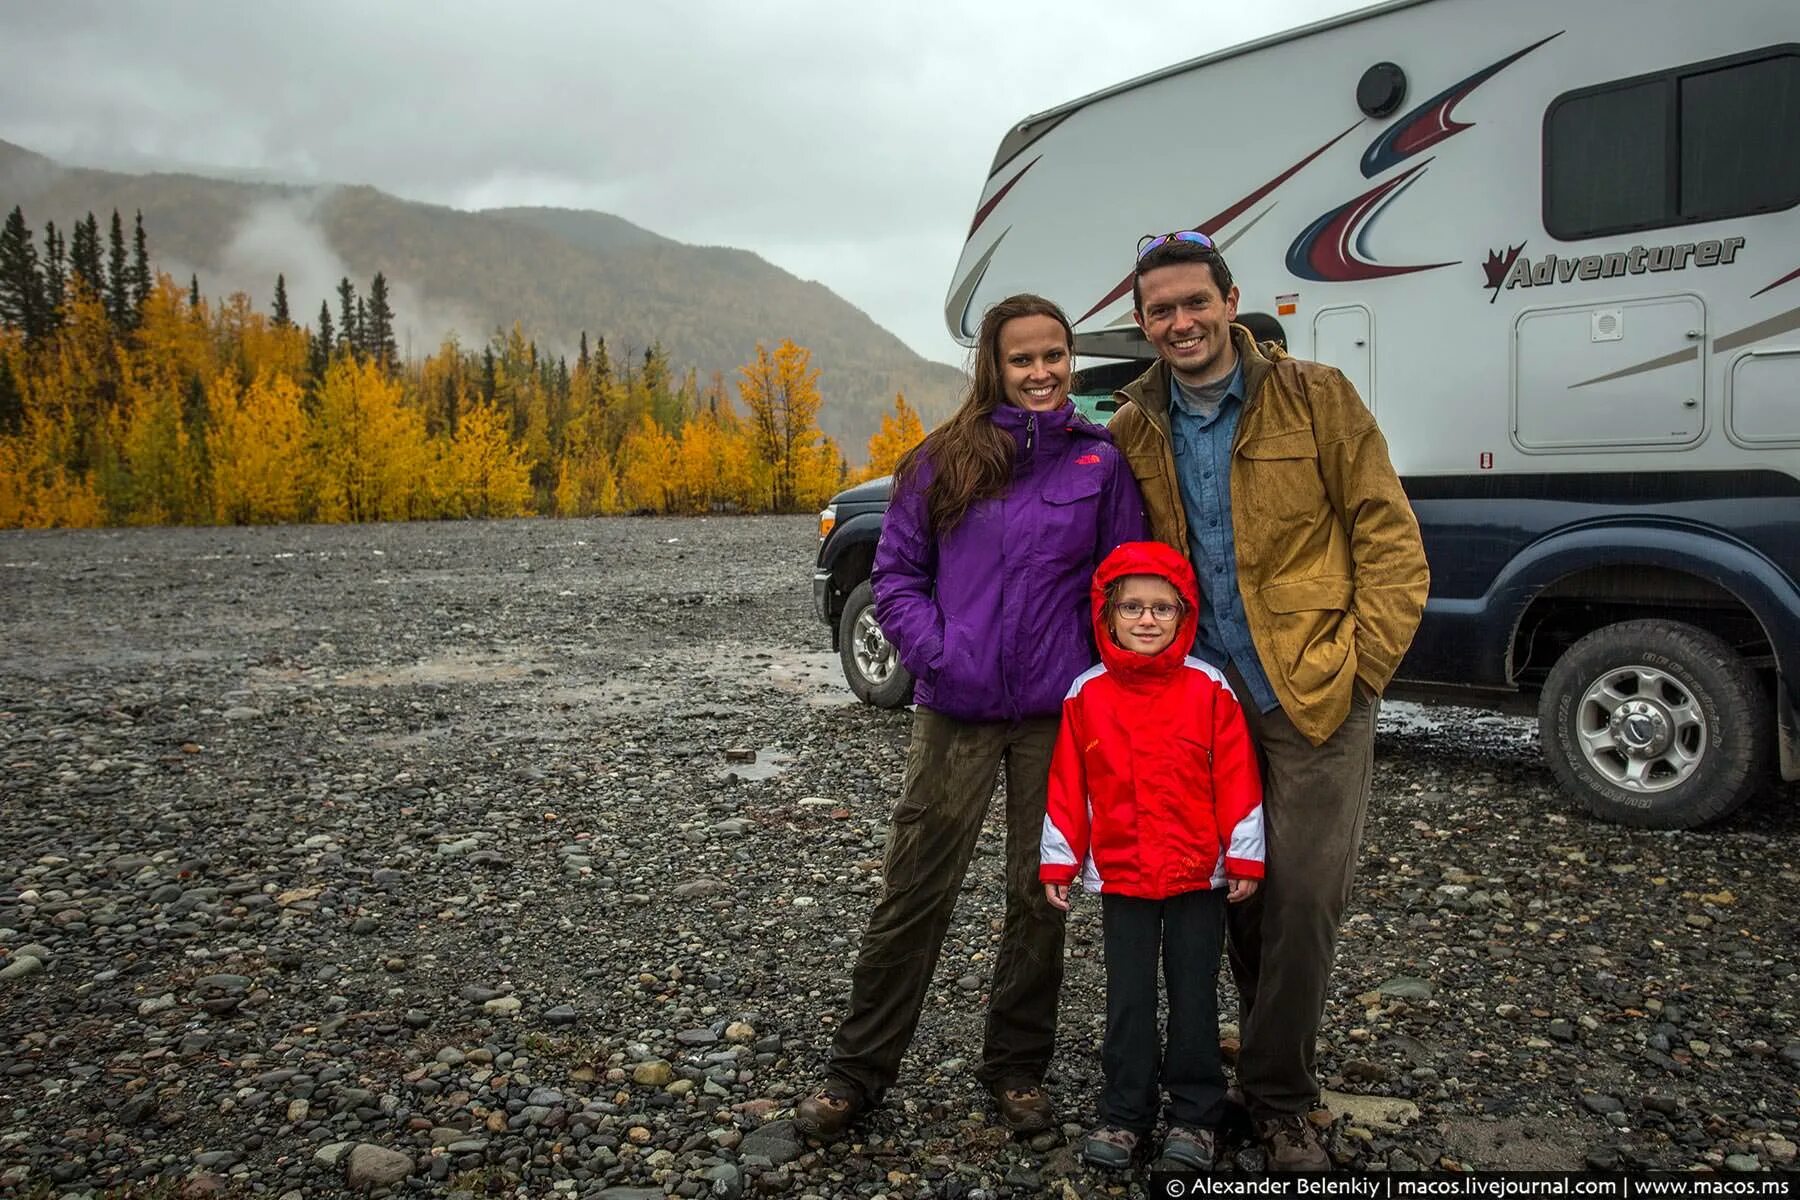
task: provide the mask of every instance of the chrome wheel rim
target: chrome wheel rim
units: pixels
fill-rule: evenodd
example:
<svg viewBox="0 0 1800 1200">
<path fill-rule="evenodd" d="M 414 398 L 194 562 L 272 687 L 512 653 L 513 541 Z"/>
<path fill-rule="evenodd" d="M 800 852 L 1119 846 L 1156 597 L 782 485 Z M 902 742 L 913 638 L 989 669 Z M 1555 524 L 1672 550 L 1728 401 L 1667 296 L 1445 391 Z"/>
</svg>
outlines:
<svg viewBox="0 0 1800 1200">
<path fill-rule="evenodd" d="M 859 673 L 871 684 L 879 686 L 891 679 L 897 667 L 897 654 L 880 629 L 872 605 L 859 613 L 853 625 L 852 638 L 852 654 Z"/>
<path fill-rule="evenodd" d="M 1604 673 L 1583 693 L 1576 714 L 1576 731 L 1585 760 L 1597 772 L 1624 791 L 1653 795 L 1674 788 L 1690 778 L 1704 757 L 1709 727 L 1696 695 L 1676 678 L 1662 670 L 1632 665 Z"/>
</svg>

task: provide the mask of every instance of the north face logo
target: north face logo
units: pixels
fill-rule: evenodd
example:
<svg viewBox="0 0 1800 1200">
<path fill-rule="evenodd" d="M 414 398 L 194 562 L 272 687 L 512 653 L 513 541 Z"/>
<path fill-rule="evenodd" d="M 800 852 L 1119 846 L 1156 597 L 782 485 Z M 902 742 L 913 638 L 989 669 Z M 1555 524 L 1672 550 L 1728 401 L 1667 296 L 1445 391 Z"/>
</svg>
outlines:
<svg viewBox="0 0 1800 1200">
<path fill-rule="evenodd" d="M 1087 454 L 1079 457 L 1075 460 L 1078 465 L 1095 465 L 1101 462 L 1100 456 L 1096 454 Z"/>
</svg>

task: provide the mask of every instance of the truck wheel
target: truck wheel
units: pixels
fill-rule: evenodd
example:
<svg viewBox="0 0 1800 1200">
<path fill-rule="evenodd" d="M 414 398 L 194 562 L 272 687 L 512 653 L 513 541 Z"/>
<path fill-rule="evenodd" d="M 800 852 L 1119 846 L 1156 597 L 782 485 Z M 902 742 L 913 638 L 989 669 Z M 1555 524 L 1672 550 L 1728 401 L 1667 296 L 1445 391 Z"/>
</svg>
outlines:
<svg viewBox="0 0 1800 1200">
<path fill-rule="evenodd" d="M 887 640 L 876 621 L 871 584 L 865 580 L 849 594 L 840 618 L 840 657 L 850 689 L 862 701 L 880 708 L 900 708 L 912 700 L 913 678 L 900 662 L 897 651 Z"/>
<path fill-rule="evenodd" d="M 1655 829 L 1690 829 L 1730 814 L 1765 783 L 1771 743 L 1769 703 L 1752 670 L 1722 639 L 1697 627 L 1665 620 L 1638 620 L 1603 627 L 1576 642 L 1551 669 L 1539 703 L 1540 736 L 1546 758 L 1562 786 L 1595 816 L 1624 824 Z"/>
</svg>

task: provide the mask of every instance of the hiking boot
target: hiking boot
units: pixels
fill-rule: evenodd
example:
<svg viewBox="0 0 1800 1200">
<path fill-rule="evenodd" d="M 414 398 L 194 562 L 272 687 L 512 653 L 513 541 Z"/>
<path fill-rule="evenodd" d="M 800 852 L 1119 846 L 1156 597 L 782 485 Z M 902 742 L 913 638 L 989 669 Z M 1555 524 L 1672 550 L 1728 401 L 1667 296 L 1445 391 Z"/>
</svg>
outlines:
<svg viewBox="0 0 1800 1200">
<path fill-rule="evenodd" d="M 1015 1133 L 1033 1134 L 1049 1129 L 1054 1121 L 1054 1115 L 1048 1095 L 1041 1085 L 1033 1083 L 1015 1084 L 994 1087 L 991 1092 L 998 1108 L 1002 1124 Z"/>
<path fill-rule="evenodd" d="M 1283 1114 L 1256 1120 L 1256 1132 L 1265 1152 L 1267 1170 L 1271 1172 L 1321 1172 L 1331 1170 L 1332 1164 L 1319 1133 L 1304 1114 Z"/>
<path fill-rule="evenodd" d="M 1084 1142 L 1081 1152 L 1081 1159 L 1090 1166 L 1106 1171 L 1124 1171 L 1130 1167 L 1134 1159 L 1140 1139 L 1138 1134 L 1118 1127 L 1104 1126 L 1091 1132 Z"/>
<path fill-rule="evenodd" d="M 1164 1141 L 1161 1154 L 1153 1166 L 1153 1170 L 1207 1172 L 1213 1168 L 1216 1156 L 1216 1135 L 1214 1130 L 1187 1126 L 1172 1126 Z"/>
<path fill-rule="evenodd" d="M 844 1132 L 863 1112 L 867 1106 L 859 1090 L 842 1081 L 831 1078 L 795 1106 L 794 1127 L 803 1136 L 829 1142 Z"/>
</svg>

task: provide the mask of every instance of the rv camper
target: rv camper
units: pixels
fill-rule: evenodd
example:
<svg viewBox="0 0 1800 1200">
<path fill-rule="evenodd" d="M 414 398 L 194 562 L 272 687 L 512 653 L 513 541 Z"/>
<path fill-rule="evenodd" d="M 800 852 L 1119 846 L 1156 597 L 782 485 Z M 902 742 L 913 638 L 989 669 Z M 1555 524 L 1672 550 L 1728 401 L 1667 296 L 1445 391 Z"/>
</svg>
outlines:
<svg viewBox="0 0 1800 1200">
<path fill-rule="evenodd" d="M 1800 776 L 1800 214 L 1800 8 L 1790 0 L 1727 0 L 1701 7 L 1669 0 L 1398 0 L 1166 69 L 1026 119 L 1001 141 L 946 301 L 949 328 L 966 343 L 990 302 L 1021 289 L 1050 295 L 1074 317 L 1082 355 L 1129 359 L 1149 355 L 1132 319 L 1129 266 L 1140 236 L 1190 228 L 1210 234 L 1232 264 L 1246 311 L 1278 323 L 1292 352 L 1342 368 L 1377 416 L 1423 528 L 1433 581 L 1425 618 L 1401 671 L 1400 694 L 1451 696 L 1476 705 L 1535 704 L 1547 758 L 1560 782 L 1596 813 L 1641 826 L 1687 827 L 1724 815 L 1774 779 Z"/>
</svg>

